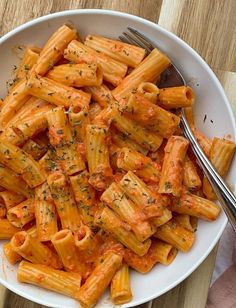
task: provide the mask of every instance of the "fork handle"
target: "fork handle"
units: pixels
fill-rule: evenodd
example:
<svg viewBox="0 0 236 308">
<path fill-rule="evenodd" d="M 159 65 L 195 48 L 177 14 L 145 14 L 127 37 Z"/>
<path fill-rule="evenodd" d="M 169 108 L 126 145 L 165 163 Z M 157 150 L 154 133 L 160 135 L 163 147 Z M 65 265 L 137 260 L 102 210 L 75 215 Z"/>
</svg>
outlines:
<svg viewBox="0 0 236 308">
<path fill-rule="evenodd" d="M 181 119 L 181 123 L 183 127 L 183 131 L 185 136 L 189 141 L 191 145 L 193 151 L 204 173 L 208 179 L 211 184 L 214 191 L 224 211 L 227 216 L 230 223 L 236 234 L 236 197 L 232 192 L 227 186 L 223 180 L 216 171 L 208 159 L 203 152 L 193 134 L 191 128 L 190 128 L 185 116 L 184 110 L 182 109 Z"/>
</svg>

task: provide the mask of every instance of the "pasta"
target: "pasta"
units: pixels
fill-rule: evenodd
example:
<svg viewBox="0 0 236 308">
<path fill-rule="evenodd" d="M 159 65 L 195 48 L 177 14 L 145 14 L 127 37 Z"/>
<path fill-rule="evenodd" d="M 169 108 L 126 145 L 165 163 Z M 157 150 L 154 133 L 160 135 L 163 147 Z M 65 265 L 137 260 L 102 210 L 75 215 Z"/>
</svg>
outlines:
<svg viewBox="0 0 236 308">
<path fill-rule="evenodd" d="M 74 298 L 76 293 L 80 287 L 81 281 L 81 276 L 77 273 L 70 273 L 53 269 L 47 266 L 39 264 L 33 264 L 26 261 L 21 261 L 17 275 L 17 280 L 23 283 L 28 283 L 36 285 L 68 296 Z M 41 277 L 41 279 L 38 278 Z"/>
<path fill-rule="evenodd" d="M 114 303 L 118 305 L 120 305 L 128 302 L 131 301 L 132 297 L 130 282 L 129 275 L 129 269 L 128 267 L 125 263 L 117 273 L 116 273 L 111 282 L 111 298 Z"/>
<path fill-rule="evenodd" d="M 55 205 L 52 199 L 47 183 L 46 182 L 36 188 L 35 193 L 35 214 L 37 234 L 38 239 L 42 242 L 46 241 L 50 241 L 52 236 L 58 231 L 57 220 L 57 214 L 55 209 Z"/>
<path fill-rule="evenodd" d="M 7 217 L 9 221 L 13 226 L 21 228 L 26 224 L 33 220 L 35 217 L 35 206 L 34 199 L 27 199 L 21 203 L 9 209 L 7 213 Z"/>
<path fill-rule="evenodd" d="M 15 172 L 22 175 L 22 177 L 31 188 L 35 187 L 41 184 L 45 181 L 45 176 L 38 163 L 28 154 L 19 148 L 14 145 L 10 143 L 5 141 L 1 141 L 0 146 L 0 162 L 11 169 Z"/>
<path fill-rule="evenodd" d="M 73 141 L 71 130 L 68 124 L 68 120 L 62 107 L 52 109 L 50 112 L 48 112 L 46 116 L 49 128 L 49 137 L 50 143 L 56 150 L 57 156 L 62 168 L 67 174 L 71 175 L 84 169 L 85 165 L 80 154 L 76 149 L 76 146 Z"/>
<path fill-rule="evenodd" d="M 63 25 L 52 35 L 44 46 L 41 52 L 34 68 L 34 71 L 39 75 L 45 75 L 45 73 L 49 70 L 59 61 L 63 54 L 64 49 L 66 48 L 69 42 L 78 37 L 75 29 L 72 28 L 67 25 Z"/>
<path fill-rule="evenodd" d="M 209 156 L 209 158 L 212 164 L 219 174 L 223 177 L 227 174 L 228 171 L 234 155 L 236 148 L 235 143 L 227 140 L 218 138 L 214 138 L 211 145 Z M 206 177 L 204 177 L 203 182 L 203 191 L 206 197 L 211 200 L 217 199 L 213 190 L 209 182 Z"/>
<path fill-rule="evenodd" d="M 27 86 L 27 93 L 47 101 L 54 104 L 58 106 L 64 106 L 68 108 L 72 104 L 76 106 L 88 106 L 90 99 L 90 94 L 84 92 L 62 84 L 46 77 L 42 77 L 33 74 L 27 81 L 26 88 Z"/>
<path fill-rule="evenodd" d="M 178 251 L 186 253 L 200 240 L 196 234 L 198 221 L 202 219 L 207 223 L 217 219 L 221 211 L 217 203 L 213 202 L 215 195 L 208 181 L 199 167 L 180 126 L 179 108 L 184 108 L 186 116 L 192 130 L 202 149 L 220 175 L 226 176 L 235 153 L 236 143 L 230 140 L 217 138 L 210 139 L 197 129 L 194 122 L 193 106 L 197 101 L 194 90 L 188 86 L 163 88 L 156 86 L 171 63 L 167 55 L 154 48 L 146 57 L 145 49 L 96 34 L 87 34 L 83 42 L 75 28 L 69 25 L 61 25 L 49 38 L 43 47 L 27 47 L 15 75 L 14 83 L 6 97 L 0 101 L 0 239 L 5 241 L 3 251 L 9 263 L 18 267 L 17 278 L 19 282 L 35 285 L 74 298 L 84 308 L 94 307 L 106 289 L 110 287 L 110 299 L 116 306 L 132 302 L 132 269 L 143 274 L 150 272 L 153 267 L 161 265 L 167 266 L 174 262 Z"/>
<path fill-rule="evenodd" d="M 103 78 L 107 81 L 116 86 L 121 82 L 127 71 L 127 65 L 117 61 L 102 53 L 98 53 L 93 49 L 75 40 L 73 40 L 68 46 L 64 53 L 65 58 L 76 63 L 88 63 L 86 64 L 96 63 L 100 64 L 103 71 Z"/>
<path fill-rule="evenodd" d="M 169 139 L 165 148 L 165 153 L 164 160 L 162 168 L 161 175 L 158 193 L 169 193 L 175 196 L 179 196 L 181 192 L 182 187 L 183 173 L 183 164 L 185 156 L 189 142 L 183 137 L 177 136 L 173 136 L 169 138 Z"/>
<path fill-rule="evenodd" d="M 47 75 L 47 77 L 55 81 L 57 81 L 68 86 L 80 87 L 87 86 L 99 86 L 101 85 L 103 80 L 102 81 L 103 76 L 101 67 L 98 65 L 94 64 L 88 65 L 90 64 L 63 64 L 65 65 L 60 65 L 53 68 Z"/>
<path fill-rule="evenodd" d="M 59 171 L 58 171 L 48 175 L 47 182 L 50 188 L 51 194 L 56 206 L 57 212 L 60 218 L 61 223 L 63 229 L 69 229 L 73 231 L 77 230 L 79 228 L 81 219 L 78 209 L 75 202 L 72 190 L 65 175 Z"/>
<path fill-rule="evenodd" d="M 47 246 L 38 241 L 38 239 L 33 238 L 31 235 L 24 231 L 21 231 L 14 234 L 11 240 L 11 245 L 13 250 L 23 257 L 24 259 L 28 260 L 33 263 L 47 265 L 52 267 L 56 269 L 60 269 L 62 267 L 58 255 L 57 255 L 50 250 Z"/>
<path fill-rule="evenodd" d="M 141 124 L 151 131 L 153 131 L 163 137 L 168 138 L 174 133 L 178 126 L 180 121 L 179 117 L 154 104 L 147 99 L 144 95 L 138 94 L 131 94 L 128 101 L 125 105 L 120 108 L 122 113 L 129 118 Z"/>
<path fill-rule="evenodd" d="M 31 70 L 38 60 L 41 49 L 36 47 L 28 47 L 25 51 L 24 55 L 20 63 L 16 73 L 16 82 L 17 82 L 29 76 L 29 74 L 31 71 Z"/>
<path fill-rule="evenodd" d="M 86 45 L 100 52 L 105 54 L 118 61 L 124 63 L 129 66 L 134 67 L 136 67 L 143 59 L 145 55 L 145 50 L 142 48 L 115 40 L 108 39 L 100 36 L 88 35 L 85 40 L 85 45 Z"/>
</svg>

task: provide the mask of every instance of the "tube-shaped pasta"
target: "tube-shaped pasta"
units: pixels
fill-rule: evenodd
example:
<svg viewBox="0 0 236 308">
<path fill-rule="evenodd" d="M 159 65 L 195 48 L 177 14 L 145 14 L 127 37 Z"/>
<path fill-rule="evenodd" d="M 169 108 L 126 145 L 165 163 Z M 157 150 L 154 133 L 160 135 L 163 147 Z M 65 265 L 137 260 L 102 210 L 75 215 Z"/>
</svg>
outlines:
<svg viewBox="0 0 236 308">
<path fill-rule="evenodd" d="M 49 103 L 45 101 L 35 97 L 30 97 L 32 98 L 28 99 L 25 103 L 10 120 L 9 120 L 7 125 L 6 128 L 13 127 L 14 127 L 14 124 L 17 123 L 22 122 L 22 120 L 28 117 L 31 117 L 33 113 L 34 114 L 38 112 L 38 110 L 45 106 L 48 106 L 49 104 Z"/>
<path fill-rule="evenodd" d="M 153 239 L 152 245 L 151 246 L 149 252 L 152 258 L 156 260 L 155 261 L 160 263 L 164 265 L 168 265 L 173 262 L 178 252 L 176 248 L 169 244 L 160 240 Z"/>
<path fill-rule="evenodd" d="M 24 231 L 20 231 L 20 232 L 15 233 L 11 240 L 11 244 L 14 251 L 15 251 L 25 259 L 28 260 L 33 263 L 47 265 L 57 269 L 61 268 L 61 263 L 57 255 L 52 252 L 48 247 L 40 242 L 35 238 L 31 237 L 28 233 Z"/>
<path fill-rule="evenodd" d="M 124 227 L 124 223 L 113 211 L 106 207 L 105 206 L 102 210 L 97 212 L 95 216 L 95 225 L 99 226 L 99 227 L 108 232 L 125 246 L 127 247 L 136 253 L 141 256 L 147 253 L 148 250 L 151 244 L 151 240 L 149 239 L 143 242 L 140 242 L 136 237 L 133 232 L 128 230 Z"/>
<path fill-rule="evenodd" d="M 122 179 L 119 183 L 121 187 L 127 196 L 137 205 L 139 205 L 142 209 L 143 213 L 146 218 L 161 216 L 163 212 L 162 210 L 162 206 L 159 201 L 158 195 L 151 191 L 146 184 L 131 171 L 129 171 Z"/>
<path fill-rule="evenodd" d="M 90 176 L 89 182 L 93 186 L 98 190 L 104 190 L 107 186 L 110 178 L 112 174 L 112 170 L 110 165 L 109 156 L 108 143 L 107 145 L 108 130 L 105 126 L 99 125 L 88 125 L 86 129 L 86 147 L 88 164 Z"/>
<path fill-rule="evenodd" d="M 157 103 L 158 96 L 160 91 L 158 87 L 153 83 L 149 82 L 141 82 L 137 89 L 137 93 L 139 93 L 141 94 L 147 99 L 151 102 L 155 104 Z"/>
<path fill-rule="evenodd" d="M 154 235 L 157 238 L 172 245 L 176 248 L 183 252 L 186 252 L 190 250 L 194 242 L 195 238 L 195 234 L 192 232 L 186 229 L 172 220 L 170 220 L 165 224 L 159 227 Z"/>
<path fill-rule="evenodd" d="M 134 150 L 132 150 L 128 148 L 123 148 L 118 151 L 117 164 L 118 167 L 127 171 L 132 171 L 137 175 L 142 178 L 143 178 L 143 180 L 149 182 L 147 181 L 159 182 L 160 178 L 160 176 L 161 166 L 154 162 L 148 157 Z"/>
<path fill-rule="evenodd" d="M 37 230 L 36 226 L 35 225 L 31 227 L 31 228 L 26 231 L 28 235 L 32 238 L 34 238 L 38 239 Z"/>
<path fill-rule="evenodd" d="M 13 250 L 10 242 L 3 244 L 3 250 L 6 257 L 9 263 L 13 265 L 22 260 L 22 257 L 17 253 Z"/>
<path fill-rule="evenodd" d="M 54 203 L 51 196 L 49 188 L 47 183 L 46 182 L 36 188 L 35 191 L 35 214 L 36 222 L 37 234 L 39 241 L 43 242 L 44 241 L 50 241 L 52 236 L 58 231 L 57 222 L 57 216 Z"/>
<path fill-rule="evenodd" d="M 86 266 L 84 262 L 81 262 L 81 260 L 77 254 L 76 250 L 75 241 L 73 235 L 71 231 L 67 229 L 64 229 L 54 234 L 51 240 L 61 260 L 66 271 L 78 272 L 83 276 L 81 277 L 87 276 L 86 273 Z"/>
<path fill-rule="evenodd" d="M 91 64 L 87 64 L 83 63 L 84 64 L 65 64 L 57 66 L 55 66 L 52 70 L 51 69 L 47 75 L 47 77 L 53 80 L 72 87 L 95 86 L 99 86 L 102 84 L 103 78 L 103 73 L 100 65 L 94 64 L 96 63 Z"/>
<path fill-rule="evenodd" d="M 159 98 L 159 103 L 163 108 L 168 109 L 185 107 L 189 107 L 193 105 L 195 99 L 195 95 L 191 87 L 187 86 L 181 86 L 177 87 L 172 87 L 160 89 Z"/>
<path fill-rule="evenodd" d="M 131 119 L 139 123 L 149 130 L 154 131 L 159 135 L 163 137 L 168 138 L 174 133 L 180 122 L 180 118 L 176 115 L 170 112 L 165 110 L 149 101 L 144 95 L 138 93 L 134 94 L 131 94 L 128 101 L 125 105 L 120 107 L 121 112 L 126 116 Z"/>
<path fill-rule="evenodd" d="M 155 217 L 151 220 L 152 224 L 156 227 L 158 227 L 164 224 L 170 220 L 172 219 L 172 212 L 166 208 L 164 206 L 163 211 L 163 212 L 161 216 L 157 217 Z"/>
<path fill-rule="evenodd" d="M 95 200 L 95 191 L 93 188 L 89 183 L 89 174 L 86 170 L 82 172 L 73 176 L 70 176 L 70 182 L 73 192 L 79 211 L 80 212 L 82 221 L 86 224 L 93 226 L 94 207 L 93 207 Z"/>
<path fill-rule="evenodd" d="M 192 106 L 188 106 L 190 107 L 185 107 L 184 109 L 186 118 L 191 128 L 194 128 L 194 119 L 193 110 Z"/>
<path fill-rule="evenodd" d="M 70 105 L 79 106 L 88 106 L 90 99 L 91 95 L 82 91 L 82 90 L 75 89 L 72 87 L 67 86 L 50 79 L 46 77 L 41 77 L 36 75 L 32 75 L 27 82 L 27 92 L 32 95 L 42 99 L 59 106 L 69 107 Z"/>
<path fill-rule="evenodd" d="M 150 256 L 150 251 L 153 244 L 152 244 L 147 253 L 143 256 L 138 256 L 137 254 L 132 251 L 128 249 L 125 249 L 124 257 L 124 261 L 133 269 L 143 274 L 148 273 L 153 267 L 157 262 L 153 259 Z"/>
<path fill-rule="evenodd" d="M 163 162 L 161 174 L 161 180 L 160 178 L 158 193 L 169 193 L 175 196 L 180 196 L 182 187 L 183 173 L 183 165 L 185 157 L 186 152 L 189 144 L 188 140 L 183 137 L 179 136 L 172 136 L 168 141 L 165 150 L 164 162 Z"/>
<path fill-rule="evenodd" d="M 26 117 L 22 120 L 16 122 L 11 126 L 10 126 L 4 131 L 0 137 L 0 139 L 4 141 L 4 140 L 9 142 L 17 146 L 20 146 L 26 141 L 32 137 L 43 131 L 47 129 L 46 113 L 53 108 L 51 104 L 46 104 L 48 105 L 43 106 L 30 115 Z"/>
<path fill-rule="evenodd" d="M 175 221 L 180 225 L 187 229 L 188 230 L 194 232 L 197 230 L 198 220 L 198 218 L 196 217 L 185 214 L 176 214 L 173 219 Z"/>
<path fill-rule="evenodd" d="M 54 269 L 50 267 L 44 265 L 38 264 L 33 264 L 26 261 L 22 261 L 19 266 L 17 273 L 17 278 L 19 282 L 32 284 L 50 290 L 57 292 L 70 297 L 74 298 L 76 293 L 80 287 L 81 282 L 81 278 L 80 274 L 76 273 L 70 273 Z"/>
<path fill-rule="evenodd" d="M 59 215 L 63 230 L 64 229 L 69 229 L 75 232 L 79 228 L 81 220 L 78 209 L 75 202 L 72 190 L 67 181 L 66 177 L 60 171 L 52 173 L 48 176 L 47 181 L 51 191 L 51 193 L 55 203 L 58 215 Z"/>
<path fill-rule="evenodd" d="M 90 121 L 91 123 L 97 115 L 102 111 L 102 107 L 96 102 L 92 103 L 91 103 L 89 107 L 89 114 L 88 112 Z"/>
<path fill-rule="evenodd" d="M 136 205 L 130 200 L 126 196 L 123 191 L 118 184 L 112 183 L 106 191 L 101 196 L 100 200 L 106 203 L 114 212 L 118 214 L 120 218 L 131 226 L 131 228 L 139 241 L 144 241 L 150 237 L 155 231 L 155 227 L 154 229 L 149 222 L 142 220 L 143 216 L 142 209 Z"/>
<path fill-rule="evenodd" d="M 109 127 L 113 119 L 113 115 L 115 114 L 116 110 L 117 109 L 113 108 L 113 105 L 109 105 L 108 107 L 103 109 L 98 115 L 96 115 L 92 121 L 93 124 L 99 125 L 103 125 Z"/>
<path fill-rule="evenodd" d="M 130 283 L 130 277 L 129 268 L 127 264 L 123 264 L 121 268 L 117 271 L 113 278 L 111 282 L 111 286 L 110 291 L 112 302 L 117 305 L 120 305 L 128 302 L 132 300 L 132 295 Z"/>
<path fill-rule="evenodd" d="M 77 35 L 76 30 L 72 28 L 67 25 L 63 25 L 55 32 L 53 34 L 49 39 L 45 45 L 40 53 L 40 55 L 35 67 L 34 66 L 34 71 L 38 74 L 43 76 L 44 75 L 59 61 L 62 56 L 65 49 L 71 40 L 76 39 Z"/>
<path fill-rule="evenodd" d="M 156 49 L 153 49 L 151 53 L 128 75 L 124 78 L 120 84 L 111 92 L 117 101 L 123 100 L 121 99 L 127 100 L 129 96 L 132 92 L 136 91 L 138 87 L 141 82 L 150 82 L 154 80 L 170 65 L 170 61 L 167 56 L 162 53 Z"/>
<path fill-rule="evenodd" d="M 114 99 L 109 89 L 106 85 L 102 84 L 101 86 L 93 86 L 87 87 L 86 86 L 85 91 L 90 93 L 92 95 L 92 99 L 97 102 L 98 102 L 101 107 L 106 108 Z"/>
<path fill-rule="evenodd" d="M 23 178 L 30 187 L 34 187 L 39 185 L 45 181 L 45 175 L 41 169 L 38 163 L 28 154 L 18 147 L 6 141 L 0 141 L 0 162 L 2 163 L 17 173 L 21 174 Z"/>
<path fill-rule="evenodd" d="M 20 81 L 10 90 L 10 92 L 9 93 L 4 100 L 3 103 L 1 107 L 0 120 L 0 130 L 2 130 L 6 127 L 8 123 L 15 114 L 24 104 L 30 97 L 28 93 L 27 94 L 26 80 L 24 79 Z"/>
<path fill-rule="evenodd" d="M 24 55 L 20 63 L 16 73 L 16 80 L 18 81 L 23 79 L 27 77 L 28 76 L 30 71 L 34 65 L 37 61 L 39 57 L 39 52 L 40 54 L 41 49 L 36 47 L 28 47 L 25 51 Z"/>
<path fill-rule="evenodd" d="M 0 165 L 0 185 L 9 190 L 18 194 L 22 195 L 26 197 L 32 197 L 33 193 L 31 189 L 27 186 L 26 182 L 16 173 L 10 169 L 4 166 Z"/>
<path fill-rule="evenodd" d="M 65 58 L 76 63 L 85 63 L 90 64 L 95 62 L 101 65 L 104 80 L 105 80 L 116 86 L 121 82 L 125 75 L 127 71 L 127 65 L 117 61 L 104 54 L 97 52 L 91 48 L 75 40 L 73 40 L 67 47 L 63 54 Z"/>
<path fill-rule="evenodd" d="M 69 116 L 69 122 L 71 127 L 73 139 L 77 142 L 81 143 L 85 141 L 86 135 L 86 127 L 90 122 L 88 114 L 88 110 L 89 109 L 85 108 L 82 110 L 77 111 L 77 108 L 75 107 L 71 107 L 69 111 L 68 118 Z"/>
<path fill-rule="evenodd" d="M 96 248 L 94 238 L 91 229 L 86 225 L 81 225 L 80 229 L 74 235 L 75 245 L 77 249 L 80 253 L 82 253 L 86 252 L 88 256 L 89 255 L 93 255 L 92 254 Z"/>
<path fill-rule="evenodd" d="M 90 308 L 94 306 L 109 284 L 117 270 L 120 268 L 122 261 L 122 257 L 115 253 L 111 252 L 104 256 L 104 257 L 101 261 L 96 267 L 92 273 L 77 293 L 76 298 L 80 303 L 82 307 Z"/>
<path fill-rule="evenodd" d="M 55 147 L 58 158 L 63 169 L 67 174 L 71 175 L 84 169 L 85 168 L 85 164 L 80 154 L 76 149 L 76 145 L 74 143 L 66 114 L 65 113 L 63 107 L 57 107 L 48 112 L 46 116 L 48 122 L 49 130 L 49 137 L 51 145 Z"/>
<path fill-rule="evenodd" d="M 26 224 L 33 220 L 35 217 L 35 206 L 34 199 L 28 199 L 8 210 L 7 217 L 10 223 L 16 227 L 21 228 Z"/>
<path fill-rule="evenodd" d="M 206 220 L 213 221 L 217 218 L 220 212 L 221 211 L 219 206 L 211 201 L 189 193 L 190 192 L 184 191 L 183 191 L 181 196 L 179 200 L 175 201 L 174 199 L 170 207 L 171 210 L 178 213 L 183 214 L 187 214 L 192 216 L 201 218 Z"/>
<path fill-rule="evenodd" d="M 137 123 L 132 120 L 127 118 L 123 116 L 118 112 L 116 112 L 113 119 L 113 123 L 117 129 L 128 136 L 128 137 L 136 142 L 142 147 L 146 149 L 151 151 L 155 151 L 161 146 L 163 139 L 162 137 L 155 133 L 147 130 Z"/>
<path fill-rule="evenodd" d="M 201 186 L 202 185 L 201 180 L 197 172 L 196 168 L 194 164 L 191 160 L 188 155 L 186 155 L 183 167 L 183 183 L 190 191 L 199 189 Z"/>
<path fill-rule="evenodd" d="M 18 204 L 25 200 L 25 198 L 24 196 L 11 191 L 6 190 L 1 192 L 0 193 L 0 201 L 6 208 L 8 210 Z"/>
<path fill-rule="evenodd" d="M 168 265 L 172 263 L 175 258 L 177 254 L 177 249 L 170 244 L 169 244 L 157 239 L 152 239 L 152 243 L 150 248 L 146 255 L 145 255 L 141 257 L 131 251 L 127 249 L 125 250 L 124 259 L 127 264 L 134 269 L 139 272 L 144 274 L 145 273 L 149 272 L 155 264 L 159 262 L 160 263 L 164 265 Z"/>
<path fill-rule="evenodd" d="M 218 172 L 220 176 L 224 177 L 227 173 L 229 169 L 231 163 L 236 149 L 236 145 L 234 142 L 224 139 L 217 138 L 215 137 L 212 142 L 212 144 L 210 149 L 209 158 L 216 171 Z M 203 184 L 203 191 L 205 195 L 208 199 L 212 200 L 216 199 L 216 196 L 213 189 L 210 184 L 206 177 L 204 177 Z"/>
<path fill-rule="evenodd" d="M 72 187 L 76 202 L 85 204 L 89 206 L 92 206 L 94 202 L 95 196 L 95 192 L 93 188 L 89 183 L 89 174 L 86 169 L 85 171 L 73 176 L 70 176 L 70 182 Z"/>
<path fill-rule="evenodd" d="M 210 152 L 211 144 L 212 143 L 210 139 L 205 136 L 204 134 L 199 131 L 195 129 L 193 129 L 193 133 L 195 137 L 201 148 L 207 157 L 209 157 Z"/>
<path fill-rule="evenodd" d="M 90 35 L 88 35 L 85 40 L 85 45 L 89 46 L 97 51 L 107 55 L 108 56 L 131 67 L 135 67 L 138 66 L 143 59 L 145 55 L 145 49 L 139 47 L 134 45 L 129 44 L 116 40 L 114 40 L 100 36 Z"/>
<path fill-rule="evenodd" d="M 53 148 L 49 148 L 49 149 L 45 155 L 39 160 L 39 163 L 41 167 L 45 172 L 48 176 L 51 172 L 54 172 L 60 170 L 61 168 L 57 159 L 56 152 Z"/>
<path fill-rule="evenodd" d="M 137 143 L 131 139 L 130 139 L 126 133 L 122 133 L 117 131 L 114 133 L 112 133 L 111 137 L 114 144 L 118 147 L 123 148 L 121 147 L 126 147 L 141 153 L 147 156 L 148 150 L 144 148 Z"/>
<path fill-rule="evenodd" d="M 21 229 L 17 228 L 11 224 L 8 220 L 9 219 L 0 219 L 0 239 L 11 239 L 13 235 Z"/>
</svg>

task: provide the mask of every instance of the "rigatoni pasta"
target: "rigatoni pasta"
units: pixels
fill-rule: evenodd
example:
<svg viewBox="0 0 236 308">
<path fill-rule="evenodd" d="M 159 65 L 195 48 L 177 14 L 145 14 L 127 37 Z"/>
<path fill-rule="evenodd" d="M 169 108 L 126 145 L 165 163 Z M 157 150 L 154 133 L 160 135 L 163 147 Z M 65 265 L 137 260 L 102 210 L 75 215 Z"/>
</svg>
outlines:
<svg viewBox="0 0 236 308">
<path fill-rule="evenodd" d="M 77 208 L 72 190 L 67 179 L 63 173 L 59 171 L 50 174 L 47 179 L 47 182 L 50 188 L 51 194 L 56 206 L 57 212 L 60 218 L 61 223 L 63 229 L 69 229 L 75 232 L 79 228 L 81 219 L 78 208 Z"/>
<path fill-rule="evenodd" d="M 125 75 L 127 71 L 127 65 L 117 61 L 102 53 L 98 53 L 93 49 L 75 40 L 73 40 L 68 46 L 64 52 L 64 57 L 67 59 L 76 63 L 88 63 L 86 64 L 96 63 L 100 64 L 103 71 L 103 78 L 108 82 L 116 86 L 121 82 Z"/>
<path fill-rule="evenodd" d="M 170 65 L 170 61 L 167 56 L 162 53 L 156 49 L 153 49 L 151 53 L 127 76 L 123 80 L 112 92 L 115 99 L 119 101 L 122 100 L 127 100 L 131 93 L 136 91 L 138 87 L 141 82 L 152 82 Z"/>
<path fill-rule="evenodd" d="M 70 105 L 87 106 L 90 101 L 90 94 L 86 93 L 81 90 L 75 89 L 72 87 L 67 86 L 55 81 L 50 79 L 46 77 L 42 77 L 33 74 L 27 81 L 26 88 L 27 86 L 27 93 L 47 101 L 58 106 L 64 106 L 68 108 Z"/>
<path fill-rule="evenodd" d="M 34 199 L 27 199 L 21 203 L 9 209 L 7 213 L 7 217 L 9 221 L 13 226 L 21 228 L 25 225 L 31 221 L 35 218 L 35 204 Z"/>
<path fill-rule="evenodd" d="M 94 64 L 65 64 L 54 67 L 47 75 L 47 77 L 55 81 L 59 82 L 68 86 L 76 87 L 91 86 L 99 86 L 102 84 L 103 78 L 103 74 L 100 65 Z"/>
<path fill-rule="evenodd" d="M 35 191 L 35 217 L 36 221 L 37 235 L 38 239 L 42 242 L 46 241 L 50 241 L 52 236 L 58 231 L 57 219 L 57 215 L 55 207 L 55 205 L 51 196 L 47 182 L 46 182 L 36 188 Z"/>
<path fill-rule="evenodd" d="M 125 263 L 116 273 L 111 282 L 111 292 L 110 290 L 112 300 L 116 305 L 120 305 L 128 302 L 131 301 L 132 297 L 130 282 L 130 277 L 129 268 Z"/>
<path fill-rule="evenodd" d="M 211 145 L 209 156 L 209 158 L 212 164 L 220 176 L 224 177 L 227 173 L 229 169 L 233 157 L 236 149 L 236 146 L 234 142 L 227 140 L 218 138 L 214 138 Z M 215 193 L 214 192 L 209 182 L 206 177 L 204 177 L 203 184 L 203 191 L 205 195 L 208 199 L 212 200 L 216 199 Z"/>
<path fill-rule="evenodd" d="M 85 165 L 83 160 L 80 154 L 76 149 L 76 144 L 74 143 L 71 130 L 68 124 L 68 119 L 65 114 L 65 110 L 61 107 L 57 107 L 48 112 L 46 116 L 49 128 L 49 137 L 50 143 L 56 150 L 57 156 L 62 168 L 67 174 L 71 175 L 84 169 Z"/>
<path fill-rule="evenodd" d="M 17 82 L 29 76 L 29 74 L 31 70 L 38 60 L 39 56 L 39 54 L 41 51 L 41 49 L 37 47 L 29 47 L 25 50 L 24 55 L 20 63 L 16 73 L 16 82 Z"/>
<path fill-rule="evenodd" d="M 34 71 L 38 74 L 43 76 L 49 70 L 59 61 L 63 54 L 64 49 L 66 48 L 70 41 L 71 41 L 77 37 L 77 34 L 75 29 L 67 25 L 63 25 L 52 35 L 44 46 L 37 61 Z"/>
<path fill-rule="evenodd" d="M 85 40 L 85 45 L 86 45 L 98 51 L 103 53 L 120 62 L 124 63 L 130 67 L 134 67 L 138 66 L 143 59 L 145 55 L 145 50 L 142 48 L 138 47 L 134 45 L 127 44 L 123 42 L 106 38 L 99 36 L 92 35 L 88 35 Z"/>
<path fill-rule="evenodd" d="M 77 273 L 70 273 L 53 269 L 51 267 L 39 264 L 33 264 L 26 261 L 21 261 L 17 275 L 17 280 L 23 283 L 28 283 L 43 287 L 43 288 L 57 292 L 73 298 L 74 298 L 76 293 L 80 287 L 81 281 L 81 276 Z M 40 276 L 43 279 L 39 279 Z"/>
<path fill-rule="evenodd" d="M 108 131 L 107 127 L 100 125 L 87 125 L 86 132 L 86 147 L 87 153 L 88 165 L 90 176 L 89 182 L 93 186 L 98 190 L 103 190 L 107 186 L 107 182 L 112 175 L 112 171 L 110 165 L 108 148 L 107 141 L 108 135 Z"/>
<path fill-rule="evenodd" d="M 189 143 L 188 140 L 183 137 L 179 136 L 172 136 L 168 141 L 165 150 L 164 163 L 163 161 L 158 193 L 169 193 L 175 196 L 180 196 L 181 191 L 182 187 L 183 173 L 183 165 L 187 148 Z"/>
</svg>

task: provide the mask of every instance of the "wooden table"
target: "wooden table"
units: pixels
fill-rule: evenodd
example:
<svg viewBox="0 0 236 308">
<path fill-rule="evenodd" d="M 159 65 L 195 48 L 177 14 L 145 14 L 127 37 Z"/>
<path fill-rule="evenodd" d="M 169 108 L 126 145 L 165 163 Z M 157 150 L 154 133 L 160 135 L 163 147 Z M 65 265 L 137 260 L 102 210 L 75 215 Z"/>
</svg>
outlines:
<svg viewBox="0 0 236 308">
<path fill-rule="evenodd" d="M 235 111 L 236 111 L 236 92 L 233 93 L 233 87 L 236 83 L 236 24 L 235 20 L 236 4 L 236 0 L 229 0 L 225 1 L 219 0 L 89 0 L 0 0 L 0 35 L 4 34 L 17 26 L 37 17 L 47 14 L 70 9 L 93 8 L 118 10 L 143 17 L 157 23 L 176 34 L 184 40 L 198 52 L 208 63 L 215 72 L 223 85 Z M 183 282 L 172 290 L 153 301 L 147 304 L 139 306 L 139 308 L 149 308 L 153 307 L 168 308 L 205 308 L 207 295 L 215 260 L 216 247 L 209 256 L 195 272 Z M 43 308 L 44 306 L 39 305 L 24 299 L 17 295 L 0 286 L 0 308 Z"/>
</svg>

